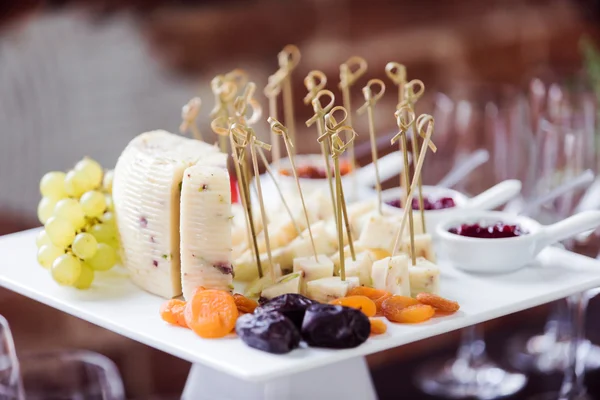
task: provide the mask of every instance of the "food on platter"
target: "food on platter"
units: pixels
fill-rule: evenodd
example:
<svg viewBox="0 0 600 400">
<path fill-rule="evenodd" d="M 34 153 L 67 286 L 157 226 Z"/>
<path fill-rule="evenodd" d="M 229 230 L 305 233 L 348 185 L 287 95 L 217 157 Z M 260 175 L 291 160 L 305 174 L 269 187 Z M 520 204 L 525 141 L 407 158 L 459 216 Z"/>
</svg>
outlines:
<svg viewBox="0 0 600 400">
<path fill-rule="evenodd" d="M 460 307 L 457 302 L 446 299 L 434 294 L 428 293 L 420 293 L 416 295 L 416 300 L 422 304 L 429 305 L 433 307 L 438 311 L 452 313 L 458 311 Z"/>
<path fill-rule="evenodd" d="M 457 205 L 452 197 L 442 197 L 438 198 L 428 197 L 423 197 L 423 210 L 438 210 L 450 208 L 453 208 Z M 402 204 L 399 198 L 385 202 L 390 206 L 398 208 L 402 208 Z M 415 198 L 412 201 L 412 209 L 419 209 L 419 199 Z"/>
<path fill-rule="evenodd" d="M 297 173 L 299 178 L 306 179 L 327 179 L 327 174 L 325 169 L 319 166 L 311 165 L 301 165 L 297 167 Z M 351 167 L 350 163 L 344 163 L 340 165 L 340 170 L 341 176 L 346 175 L 351 172 Z M 280 169 L 280 174 L 287 176 L 293 176 L 292 170 L 286 169 Z M 332 170 L 330 174 L 334 176 L 335 172 Z"/>
<path fill-rule="evenodd" d="M 315 280 L 306 283 L 306 295 L 311 298 L 320 302 L 327 302 L 341 297 L 345 297 L 352 288 L 359 286 L 359 277 L 346 277 L 345 281 L 339 276 L 334 277 L 328 277 Z"/>
<path fill-rule="evenodd" d="M 376 289 L 381 289 L 396 295 L 410 296 L 409 265 L 409 259 L 406 255 L 402 254 L 397 256 L 384 258 L 373 263 L 371 275 L 372 286 Z"/>
<path fill-rule="evenodd" d="M 306 309 L 310 306 L 317 303 L 317 302 L 301 295 L 291 293 L 293 294 L 284 294 L 276 297 L 267 302 L 256 309 L 254 313 L 267 313 L 275 311 L 281 313 L 292 321 L 299 330 L 301 328 Z"/>
<path fill-rule="evenodd" d="M 458 226 L 450 228 L 448 232 L 458 235 L 467 237 L 492 239 L 516 237 L 524 235 L 528 233 L 527 231 L 518 225 L 514 224 L 506 224 L 500 221 L 492 224 L 486 224 L 482 225 L 478 223 L 468 224 L 462 224 Z"/>
<path fill-rule="evenodd" d="M 282 354 L 287 353 L 298 347 L 300 343 L 301 337 L 297 327 L 285 316 L 281 313 L 276 311 L 272 311 L 267 313 L 249 314 L 241 316 L 236 323 L 236 333 L 244 343 L 253 348 L 275 354 Z"/>
<path fill-rule="evenodd" d="M 307 308 L 302 327 L 302 336 L 309 346 L 341 349 L 357 347 L 368 339 L 371 329 L 368 317 L 362 312 L 353 308 L 345 307 L 338 305 L 315 304 Z"/>
<path fill-rule="evenodd" d="M 368 297 L 359 295 L 349 296 L 333 300 L 329 303 L 331 304 L 354 308 L 359 310 L 363 312 L 366 316 L 371 317 L 375 316 L 377 312 L 375 302 Z"/>
<path fill-rule="evenodd" d="M 299 272 L 294 272 L 279 278 L 272 284 L 268 284 L 260 291 L 260 298 L 268 299 L 272 299 L 276 297 L 287 293 L 290 294 L 299 294 L 303 292 L 304 284 L 304 280 L 303 273 Z"/>
<path fill-rule="evenodd" d="M 415 265 L 411 265 L 408 270 L 409 273 L 410 289 L 411 296 L 415 296 L 419 293 L 424 293 L 439 294 L 440 290 L 440 268 L 435 264 L 424 258 L 418 257 Z"/>
<path fill-rule="evenodd" d="M 104 172 L 101 166 L 95 161 L 86 157 L 77 163 L 72 171 L 65 172 L 54 171 L 45 174 L 40 181 L 40 191 L 42 195 L 38 208 L 38 219 L 45 225 L 36 238 L 36 244 L 38 248 L 37 259 L 40 265 L 50 270 L 52 278 L 61 285 L 74 287 L 78 289 L 87 289 L 92 285 L 96 271 L 105 271 L 113 267 L 117 261 L 120 244 L 112 206 L 112 172 Z"/>
<path fill-rule="evenodd" d="M 383 320 L 376 318 L 369 318 L 371 331 L 369 332 L 373 335 L 378 335 L 383 334 L 387 332 L 387 326 Z"/>
<path fill-rule="evenodd" d="M 191 222 L 187 215 L 180 218 L 180 201 L 193 201 L 188 197 L 181 197 L 182 182 L 188 168 L 198 165 L 226 168 L 226 155 L 220 152 L 216 147 L 200 141 L 183 137 L 163 131 L 153 131 L 139 135 L 130 142 L 122 153 L 117 162 L 113 184 L 113 196 L 118 226 L 123 248 L 123 263 L 129 270 L 132 281 L 149 292 L 168 298 L 179 296 L 182 292 L 180 260 L 180 231 L 189 232 L 198 228 L 188 227 Z M 230 198 L 223 195 L 222 202 L 230 203 Z"/>
<path fill-rule="evenodd" d="M 237 306 L 233 297 L 229 292 L 218 290 L 207 289 L 196 291 L 193 296 L 186 304 L 184 311 L 185 320 L 188 327 L 194 331 L 198 336 L 205 338 L 216 338 L 223 337 L 229 334 L 234 328 L 239 315 Z"/>
</svg>

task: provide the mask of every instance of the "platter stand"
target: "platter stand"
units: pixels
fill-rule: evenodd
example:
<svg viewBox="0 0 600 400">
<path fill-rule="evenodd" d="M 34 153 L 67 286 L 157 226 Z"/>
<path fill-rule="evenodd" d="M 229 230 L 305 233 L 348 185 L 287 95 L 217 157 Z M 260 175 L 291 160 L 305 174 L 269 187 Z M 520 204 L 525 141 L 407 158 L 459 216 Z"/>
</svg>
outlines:
<svg viewBox="0 0 600 400">
<path fill-rule="evenodd" d="M 386 350 L 537 306 L 600 286 L 600 262 L 556 248 L 548 248 L 541 253 L 535 264 L 509 274 L 499 275 L 481 275 L 467 274 L 441 262 L 441 295 L 459 301 L 462 310 L 453 315 L 414 325 L 389 324 L 386 334 L 371 337 L 367 342 L 354 349 L 338 350 L 302 348 L 285 355 L 274 355 L 251 349 L 233 336 L 216 340 L 203 340 L 188 330 L 164 324 L 157 312 L 163 300 L 143 291 L 131 283 L 125 270 L 119 267 L 105 273 L 98 274 L 91 289 L 83 291 L 58 286 L 43 268 L 37 264 L 35 239 L 38 229 L 0 237 L 0 285 L 8 289 L 77 317 L 193 363 L 182 398 L 196 400 L 284 400 L 344 398 L 348 400 L 373 400 L 377 398 L 364 356 Z"/>
</svg>

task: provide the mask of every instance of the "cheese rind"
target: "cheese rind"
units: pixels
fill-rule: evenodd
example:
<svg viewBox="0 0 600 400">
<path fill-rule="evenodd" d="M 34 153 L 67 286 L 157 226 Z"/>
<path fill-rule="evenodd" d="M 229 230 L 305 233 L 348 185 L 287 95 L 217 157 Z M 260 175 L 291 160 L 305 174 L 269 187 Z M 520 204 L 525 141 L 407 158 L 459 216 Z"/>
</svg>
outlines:
<svg viewBox="0 0 600 400">
<path fill-rule="evenodd" d="M 232 291 L 233 287 L 232 244 L 232 219 L 230 181 L 228 172 L 225 168 L 196 165 L 185 170 L 182 184 L 180 229 L 181 239 L 181 279 L 184 298 L 190 299 L 192 292 L 199 286 L 209 289 Z"/>
<path fill-rule="evenodd" d="M 180 187 L 185 169 L 203 160 L 212 165 L 225 165 L 226 155 L 218 153 L 218 149 L 203 142 L 179 136 L 163 131 L 154 131 L 139 135 L 130 142 L 121 154 L 115 167 L 113 187 L 113 199 L 117 223 L 123 249 L 122 256 L 123 263 L 129 270 L 132 281 L 145 290 L 166 298 L 175 297 L 181 295 L 179 218 L 180 214 Z"/>
</svg>

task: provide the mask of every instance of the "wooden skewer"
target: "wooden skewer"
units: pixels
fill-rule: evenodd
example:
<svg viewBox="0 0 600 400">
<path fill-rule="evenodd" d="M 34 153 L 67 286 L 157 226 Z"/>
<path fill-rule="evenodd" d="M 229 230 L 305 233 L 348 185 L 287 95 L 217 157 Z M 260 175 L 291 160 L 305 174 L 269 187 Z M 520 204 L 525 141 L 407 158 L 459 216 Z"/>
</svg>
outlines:
<svg viewBox="0 0 600 400">
<path fill-rule="evenodd" d="M 357 135 L 351 126 L 345 124 L 348 114 L 344 107 L 336 106 L 325 116 L 326 126 L 326 133 L 318 139 L 320 141 L 329 140 L 332 156 L 334 152 L 333 149 L 332 137 L 337 134 L 339 140 L 339 133 L 344 132 L 348 132 L 349 139 L 343 149 L 347 149 Z M 342 221 L 344 223 L 349 245 L 352 260 L 356 262 L 356 256 L 353 239 L 348 216 L 343 186 L 341 182 L 341 172 L 337 171 L 335 176 L 336 182 L 336 207 L 335 212 L 337 225 L 341 228 Z M 335 118 L 335 113 L 339 111 L 344 114 L 339 121 Z M 342 220 L 337 219 L 341 212 Z M 336 208 L 339 206 L 342 207 L 341 211 Z M 340 245 L 343 249 L 343 240 Z M 338 161 L 338 170 L 339 168 L 339 158 Z M 338 189 L 338 180 L 340 184 Z M 339 154 L 339 148 L 337 151 Z"/>
<path fill-rule="evenodd" d="M 422 81 L 415 79 L 407 83 L 405 87 L 405 97 L 407 102 L 413 113 L 415 113 L 415 105 L 418 100 L 424 93 L 425 87 Z M 422 189 L 422 177 L 420 173 L 418 176 L 418 198 L 420 215 L 423 232 L 427 234 L 425 218 L 424 201 Z M 411 139 L 413 159 L 419 159 L 419 136 L 417 132 L 417 125 L 416 120 L 413 119 L 411 130 L 412 134 Z M 417 91 L 414 87 L 418 87 Z"/>
<path fill-rule="evenodd" d="M 405 206 L 399 230 L 396 237 L 393 252 L 393 256 L 397 254 L 403 231 L 406 223 L 407 217 L 412 211 L 412 200 L 418 180 L 417 178 L 421 172 L 427 150 L 428 147 L 435 153 L 438 149 L 431 140 L 434 127 L 434 120 L 431 115 L 421 114 L 417 120 L 418 129 L 419 133 L 424 139 L 421 149 L 421 153 L 417 162 L 411 186 L 407 198 L 407 205 Z M 414 260 L 414 246 L 411 250 Z"/>
<path fill-rule="evenodd" d="M 402 103 L 404 99 L 405 89 L 404 87 L 407 81 L 407 77 L 406 68 L 404 65 L 394 62 L 387 62 L 385 69 L 386 74 L 391 81 L 398 87 L 398 104 Z M 403 201 L 402 194 L 405 194 L 410 183 L 406 181 L 406 177 L 410 175 L 400 174 L 400 186 L 403 190 L 400 191 L 400 204 Z M 401 153 L 402 152 L 406 151 L 402 149 L 403 141 L 400 141 L 399 144 Z"/>
<path fill-rule="evenodd" d="M 338 86 L 342 93 L 343 105 L 348 113 L 348 119 L 347 121 L 350 126 L 353 126 L 352 119 L 352 114 L 350 90 L 354 84 L 367 70 L 367 61 L 363 58 L 358 56 L 354 56 L 349 58 L 346 62 L 340 65 L 340 82 Z M 353 141 L 350 141 L 349 151 L 348 152 L 351 169 L 351 173 L 353 176 L 356 169 L 356 161 L 354 151 L 354 146 Z"/>
<path fill-rule="evenodd" d="M 269 116 L 275 119 L 278 119 L 277 101 L 278 97 L 281 92 L 282 76 L 283 75 L 278 71 L 269 77 L 268 82 L 264 89 L 264 95 L 268 98 L 269 106 Z M 273 163 L 278 171 L 281 156 L 281 152 L 279 139 L 271 130 L 271 142 L 273 146 Z M 275 178 L 273 178 L 274 182 Z"/>
<path fill-rule="evenodd" d="M 294 154 L 292 151 L 293 144 L 290 139 L 288 131 L 286 127 L 274 118 L 269 117 L 268 120 L 272 131 L 278 136 L 282 136 L 286 150 L 294 176 L 301 201 L 310 238 L 313 252 L 316 261 L 318 261 L 318 256 L 313 236 L 309 218 L 304 199 L 294 160 Z"/>
<path fill-rule="evenodd" d="M 366 109 L 368 117 L 372 160 L 375 167 L 377 199 L 378 203 L 377 209 L 380 216 L 382 213 L 382 193 L 380 177 L 379 173 L 378 160 L 377 143 L 375 131 L 374 114 L 374 108 L 378 100 L 382 97 L 385 92 L 385 84 L 380 79 L 371 79 L 363 89 L 363 94 L 366 102 L 358 110 L 358 115 L 363 114 Z M 374 96 L 372 88 L 379 85 L 379 89 Z"/>
<path fill-rule="evenodd" d="M 211 89 L 215 97 L 215 106 L 209 116 L 214 119 L 221 117 L 228 119 L 230 116 L 229 105 L 235 97 L 237 90 L 236 85 L 231 81 L 226 81 L 224 76 L 219 75 L 211 80 Z M 227 153 L 227 136 L 222 135 L 218 135 L 219 141 L 219 147 L 222 153 Z"/>
<path fill-rule="evenodd" d="M 308 73 L 304 80 L 304 84 L 308 91 L 303 100 L 305 105 L 309 105 L 319 92 L 324 89 L 327 83 L 327 79 L 326 75 L 322 72 L 318 70 L 313 70 Z"/>
<path fill-rule="evenodd" d="M 190 129 L 193 135 L 196 140 L 202 140 L 202 136 L 196 122 L 197 118 L 198 118 L 201 106 L 201 99 L 198 97 L 193 97 L 182 109 L 182 122 L 180 125 L 179 129 L 182 134 L 184 134 Z"/>
<path fill-rule="evenodd" d="M 291 81 L 291 73 L 297 66 L 301 57 L 299 49 L 294 45 L 287 45 L 278 55 L 278 61 L 281 70 L 285 71 L 285 76 L 282 87 L 284 112 L 285 121 L 289 131 L 292 142 L 296 143 L 295 119 L 294 112 L 293 95 Z"/>
<path fill-rule="evenodd" d="M 336 214 L 336 203 L 335 194 L 331 174 L 331 166 L 328 155 L 328 150 L 330 147 L 328 136 L 325 141 L 319 139 L 325 135 L 325 122 L 324 117 L 332 108 L 335 101 L 335 97 L 331 91 L 327 90 L 320 90 L 317 94 L 311 101 L 313 108 L 315 114 L 310 119 L 306 121 L 306 126 L 310 128 L 316 121 L 317 125 L 318 135 L 322 154 L 324 161 L 326 177 L 329 185 L 332 208 L 335 216 Z M 321 105 L 321 97 L 329 97 L 329 103 L 324 107 Z"/>
<path fill-rule="evenodd" d="M 407 140 L 406 135 L 415 117 L 415 116 L 408 104 L 404 101 L 399 105 L 395 114 L 400 132 L 391 140 L 391 144 L 393 144 L 400 139 L 402 144 L 400 147 L 403 154 L 405 182 L 411 182 L 410 179 L 408 152 Z M 409 200 L 405 200 L 404 207 L 405 210 L 410 210 L 408 213 L 409 229 L 412 260 L 412 265 L 416 265 L 416 257 L 414 249 L 414 227 L 412 205 L 405 203 Z M 406 198 L 408 197 L 409 186 L 405 186 Z"/>
</svg>

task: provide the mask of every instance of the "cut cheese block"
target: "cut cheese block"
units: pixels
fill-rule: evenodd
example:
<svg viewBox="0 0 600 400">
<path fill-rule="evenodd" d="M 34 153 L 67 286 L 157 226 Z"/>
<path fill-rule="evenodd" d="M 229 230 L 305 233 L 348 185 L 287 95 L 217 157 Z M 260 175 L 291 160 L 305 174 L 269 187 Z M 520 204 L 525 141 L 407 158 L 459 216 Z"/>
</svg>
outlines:
<svg viewBox="0 0 600 400">
<path fill-rule="evenodd" d="M 417 258 L 416 266 L 409 266 L 410 286 L 411 294 L 414 298 L 418 293 L 428 293 L 439 294 L 440 284 L 440 270 L 437 265 L 423 258 Z"/>
<path fill-rule="evenodd" d="M 340 277 L 328 277 L 311 281 L 306 283 L 306 296 L 314 300 L 324 303 L 346 296 L 349 290 L 359 286 L 359 277 L 347 277 L 345 281 L 342 281 Z"/>
<path fill-rule="evenodd" d="M 409 273 L 409 260 L 407 256 L 403 254 L 397 256 L 384 258 L 373 263 L 371 272 L 372 286 L 377 289 L 385 290 L 395 295 L 410 296 L 411 291 Z"/>
<path fill-rule="evenodd" d="M 206 143 L 172 134 L 165 131 L 154 131 L 139 135 L 131 141 L 121 154 L 115 168 L 113 188 L 113 199 L 123 251 L 123 263 L 129 270 L 132 281 L 147 291 L 167 298 L 181 295 L 180 256 L 180 223 L 180 189 L 185 169 L 199 163 L 224 167 L 226 163 L 226 155 L 219 153 L 217 148 Z"/>
<path fill-rule="evenodd" d="M 199 286 L 209 289 L 233 290 L 232 243 L 232 229 L 231 190 L 229 175 L 226 169 L 221 167 L 212 167 L 199 164 L 186 169 L 182 182 L 180 224 L 181 244 L 180 248 L 181 256 L 181 280 L 184 298 L 189 300 L 193 291 Z"/>
<path fill-rule="evenodd" d="M 436 262 L 436 258 L 435 253 L 433 249 L 432 236 L 429 234 L 416 234 L 414 237 L 415 257 L 422 257 L 434 263 Z M 401 250 L 407 254 L 411 255 L 411 246 L 409 237 L 404 237 L 401 246 Z"/>
</svg>

